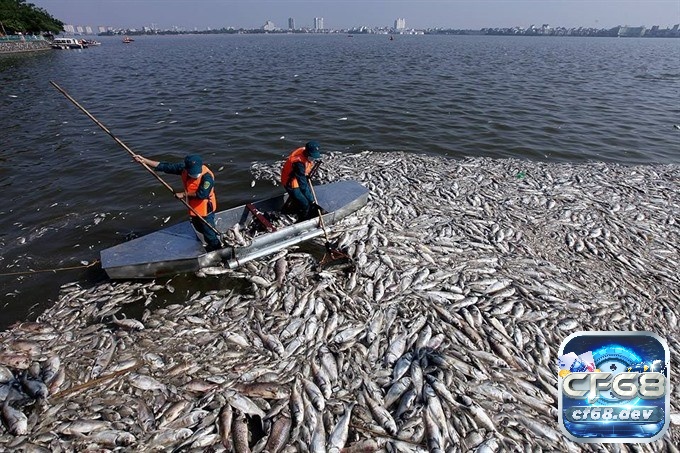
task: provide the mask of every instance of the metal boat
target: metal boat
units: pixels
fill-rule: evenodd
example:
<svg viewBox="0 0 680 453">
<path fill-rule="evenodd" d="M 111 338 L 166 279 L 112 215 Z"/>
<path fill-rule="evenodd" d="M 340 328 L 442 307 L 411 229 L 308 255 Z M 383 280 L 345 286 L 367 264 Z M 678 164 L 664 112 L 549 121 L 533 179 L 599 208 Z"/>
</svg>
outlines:
<svg viewBox="0 0 680 453">
<path fill-rule="evenodd" d="M 189 220 L 101 251 L 100 255 L 102 267 L 111 279 L 143 279 L 198 271 L 203 268 L 220 265 L 234 269 L 249 261 L 269 255 L 283 249 L 324 234 L 318 217 L 290 225 L 254 236 L 247 246 L 230 246 L 208 253 Z M 327 213 L 322 216 L 326 226 L 332 225 L 367 204 L 369 190 L 356 181 L 339 181 L 333 183 L 315 186 L 318 204 Z M 215 214 L 217 230 L 226 232 L 238 225 L 242 227 L 259 221 L 257 213 L 275 213 L 281 211 L 288 198 L 287 193 L 219 212 Z"/>
</svg>

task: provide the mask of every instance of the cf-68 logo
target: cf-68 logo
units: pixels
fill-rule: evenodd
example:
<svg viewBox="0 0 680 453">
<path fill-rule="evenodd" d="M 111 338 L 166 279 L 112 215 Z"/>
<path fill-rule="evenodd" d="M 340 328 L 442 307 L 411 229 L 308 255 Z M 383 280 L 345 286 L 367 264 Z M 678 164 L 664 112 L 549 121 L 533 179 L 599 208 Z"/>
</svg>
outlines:
<svg viewBox="0 0 680 453">
<path fill-rule="evenodd" d="M 559 404 L 559 419 L 562 430 L 568 438 L 580 442 L 650 442 L 662 437 L 668 425 L 669 401 L 668 397 L 669 371 L 667 367 L 670 357 L 666 342 L 655 334 L 647 332 L 578 332 L 566 338 L 562 344 L 558 361 L 560 381 Z"/>
<path fill-rule="evenodd" d="M 591 404 L 596 402 L 600 398 L 601 392 L 607 391 L 620 400 L 631 400 L 637 397 L 644 399 L 656 399 L 665 395 L 665 383 L 666 379 L 663 374 L 653 372 L 644 374 L 628 372 L 620 373 L 614 377 L 613 373 L 594 372 L 590 373 L 581 372 L 568 374 L 563 381 L 563 393 L 570 398 L 578 399 L 587 396 L 587 402 Z M 589 390 L 580 390 L 576 388 L 577 383 L 585 382 Z"/>
</svg>

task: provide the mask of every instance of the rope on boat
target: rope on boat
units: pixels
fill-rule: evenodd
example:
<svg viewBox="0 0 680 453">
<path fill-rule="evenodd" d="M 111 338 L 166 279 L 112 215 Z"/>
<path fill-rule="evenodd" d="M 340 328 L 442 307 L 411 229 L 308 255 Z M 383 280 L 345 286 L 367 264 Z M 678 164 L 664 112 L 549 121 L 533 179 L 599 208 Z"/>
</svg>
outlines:
<svg viewBox="0 0 680 453">
<path fill-rule="evenodd" d="M 48 272 L 54 272 L 72 270 L 87 268 L 92 267 L 99 263 L 99 260 L 94 260 L 93 262 L 86 265 L 66 267 L 60 268 L 44 269 L 24 271 L 13 272 L 7 273 L 0 273 L 0 276 L 4 276 L 27 275 Z"/>
</svg>

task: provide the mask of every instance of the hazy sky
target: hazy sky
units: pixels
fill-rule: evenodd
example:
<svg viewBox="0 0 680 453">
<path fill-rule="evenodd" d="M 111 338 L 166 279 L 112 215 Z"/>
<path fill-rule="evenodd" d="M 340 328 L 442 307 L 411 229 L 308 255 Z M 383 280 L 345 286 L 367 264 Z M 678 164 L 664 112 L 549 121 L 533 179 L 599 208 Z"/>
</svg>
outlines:
<svg viewBox="0 0 680 453">
<path fill-rule="evenodd" d="M 356 26 L 392 26 L 396 18 L 405 18 L 407 28 L 427 28 L 436 27 L 477 29 L 487 27 L 504 27 L 548 24 L 552 26 L 609 28 L 617 25 L 646 26 L 658 25 L 665 27 L 680 23 L 680 0 L 440 0 L 436 1 L 392 0 L 316 0 L 298 1 L 276 0 L 265 1 L 241 0 L 26 0 L 42 8 L 66 24 L 96 27 L 102 25 L 120 28 L 137 28 L 154 25 L 164 29 L 176 26 L 192 29 L 232 27 L 259 28 L 269 19 L 278 27 L 287 28 L 288 17 L 294 18 L 296 27 L 312 27 L 314 17 L 323 17 L 325 28 L 350 28 Z"/>
</svg>

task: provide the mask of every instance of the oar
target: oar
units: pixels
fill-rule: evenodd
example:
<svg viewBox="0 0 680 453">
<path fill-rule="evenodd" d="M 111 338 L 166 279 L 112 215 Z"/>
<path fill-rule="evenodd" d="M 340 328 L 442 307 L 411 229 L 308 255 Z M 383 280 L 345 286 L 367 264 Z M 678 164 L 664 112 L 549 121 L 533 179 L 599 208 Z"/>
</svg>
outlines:
<svg viewBox="0 0 680 453">
<path fill-rule="evenodd" d="M 320 207 L 319 208 L 318 202 L 312 182 L 308 180 L 309 185 L 314 199 L 314 202 L 317 207 L 317 209 L 320 225 L 324 233 L 325 239 L 326 240 L 325 245 L 326 251 L 320 263 L 320 267 L 324 267 L 331 264 L 336 264 L 342 262 L 351 261 L 351 258 L 345 253 L 332 244 L 331 244 Z"/>
<path fill-rule="evenodd" d="M 317 206 L 317 210 L 319 218 L 320 224 L 324 233 L 326 241 L 326 245 L 327 249 L 330 245 L 330 242 L 328 233 L 324 222 L 322 213 L 320 208 L 318 204 L 318 202 L 312 182 L 311 183 L 311 179 L 308 183 L 312 192 L 314 200 L 315 205 Z"/>
<path fill-rule="evenodd" d="M 98 126 L 112 138 L 119 145 L 132 156 L 134 161 L 135 153 L 123 142 L 118 138 L 105 126 L 83 107 L 72 97 L 67 92 L 54 82 L 50 81 L 51 85 L 53 86 L 78 108 L 84 113 Z M 222 236 L 224 235 L 203 218 L 186 200 L 174 197 L 180 201 L 191 211 L 206 225 L 217 234 L 218 237 L 222 246 L 225 246 Z M 151 168 L 143 162 L 138 162 L 149 172 L 165 187 L 174 194 L 174 189 L 168 184 Z"/>
</svg>

